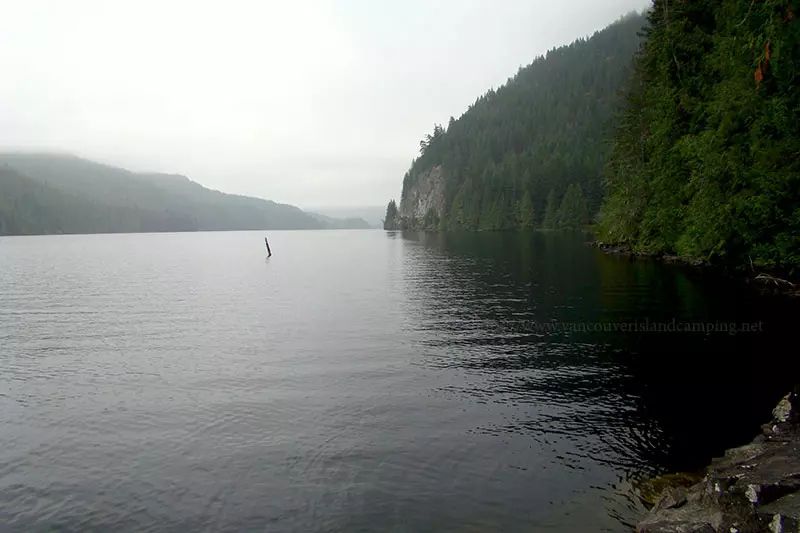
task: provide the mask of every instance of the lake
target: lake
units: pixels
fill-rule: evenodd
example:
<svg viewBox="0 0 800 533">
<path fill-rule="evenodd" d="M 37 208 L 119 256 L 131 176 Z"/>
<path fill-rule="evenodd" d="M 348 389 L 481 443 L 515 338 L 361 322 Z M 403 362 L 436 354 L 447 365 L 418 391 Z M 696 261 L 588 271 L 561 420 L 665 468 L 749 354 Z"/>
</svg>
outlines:
<svg viewBox="0 0 800 533">
<path fill-rule="evenodd" d="M 635 480 L 667 471 L 698 469 L 727 447 L 750 441 L 798 372 L 793 335 L 799 308 L 789 300 L 759 296 L 713 272 L 605 255 L 583 243 L 585 236 L 553 233 L 404 234 L 379 231 L 310 231 L 11 237 L 0 240 L 0 531 L 481 531 L 627 531 L 644 509 L 629 490 Z M 274 256 L 266 259 L 263 237 L 268 235 Z"/>
</svg>

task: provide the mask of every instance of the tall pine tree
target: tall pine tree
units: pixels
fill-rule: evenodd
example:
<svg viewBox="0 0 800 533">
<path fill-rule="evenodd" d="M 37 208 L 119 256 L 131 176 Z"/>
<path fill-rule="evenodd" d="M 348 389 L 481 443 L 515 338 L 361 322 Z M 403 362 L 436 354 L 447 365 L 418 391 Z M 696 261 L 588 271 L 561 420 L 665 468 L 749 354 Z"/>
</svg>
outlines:
<svg viewBox="0 0 800 533">
<path fill-rule="evenodd" d="M 532 201 L 529 193 L 527 190 L 519 203 L 516 224 L 520 229 L 532 229 L 535 225 L 535 215 Z"/>
<path fill-rule="evenodd" d="M 389 230 L 396 229 L 398 211 L 396 201 L 393 199 L 388 202 L 384 223 L 384 229 Z"/>
<path fill-rule="evenodd" d="M 558 229 L 559 225 L 559 206 L 556 195 L 555 190 L 550 190 L 547 201 L 547 205 L 544 218 L 542 225 L 543 229 Z"/>
<path fill-rule="evenodd" d="M 568 187 L 558 212 L 558 225 L 559 229 L 576 230 L 582 229 L 588 222 L 588 212 L 585 199 L 579 184 L 572 184 Z"/>
</svg>

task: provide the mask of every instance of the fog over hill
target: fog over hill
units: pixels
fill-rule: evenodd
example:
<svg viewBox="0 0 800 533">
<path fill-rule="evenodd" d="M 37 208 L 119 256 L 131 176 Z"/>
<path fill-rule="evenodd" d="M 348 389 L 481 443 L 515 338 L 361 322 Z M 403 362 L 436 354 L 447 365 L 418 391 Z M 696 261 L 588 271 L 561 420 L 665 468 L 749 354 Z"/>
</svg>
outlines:
<svg viewBox="0 0 800 533">
<path fill-rule="evenodd" d="M 153 173 L 138 173 L 69 155 L 49 153 L 2 153 L 0 159 L 0 234 L 10 235 L 21 234 L 146 232 L 284 229 L 321 229 L 366 226 L 366 222 L 324 220 L 306 213 L 297 207 L 257 198 L 228 194 L 207 188 L 181 175 Z"/>
<path fill-rule="evenodd" d="M 377 205 L 373 206 L 355 206 L 351 207 L 343 206 L 324 206 L 320 207 L 302 206 L 306 212 L 318 213 L 327 217 L 331 217 L 337 219 L 360 219 L 367 222 L 369 227 L 376 228 L 382 227 L 386 209 L 384 205 Z"/>
</svg>

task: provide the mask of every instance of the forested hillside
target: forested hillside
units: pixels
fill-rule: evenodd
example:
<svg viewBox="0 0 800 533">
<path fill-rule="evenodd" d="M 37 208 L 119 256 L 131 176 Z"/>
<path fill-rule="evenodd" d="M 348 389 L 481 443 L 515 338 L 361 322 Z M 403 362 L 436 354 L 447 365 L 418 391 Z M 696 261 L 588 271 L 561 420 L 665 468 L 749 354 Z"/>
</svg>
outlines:
<svg viewBox="0 0 800 533">
<path fill-rule="evenodd" d="M 88 203 L 24 176 L 5 165 L 0 165 L 0 235 L 38 234 L 50 232 L 75 233 L 86 233 L 97 224 L 97 219 L 108 218 L 113 221 L 112 213 L 103 211 Z"/>
<path fill-rule="evenodd" d="M 322 221 L 292 206 L 255 198 L 226 194 L 205 188 L 183 176 L 160 174 L 140 174 L 66 155 L 42 154 L 0 154 L 0 234 L 95 233 L 222 230 L 289 229 L 320 229 L 340 226 L 345 222 L 336 220 Z"/>
<path fill-rule="evenodd" d="M 419 157 L 414 160 L 403 181 L 402 196 L 397 216 L 387 216 L 387 227 L 415 227 L 446 229 L 503 229 L 543 225 L 549 196 L 555 203 L 547 223 L 554 227 L 585 224 L 601 204 L 603 172 L 615 110 L 621 100 L 619 93 L 629 78 L 634 55 L 641 45 L 641 30 L 646 21 L 644 16 L 631 15 L 590 37 L 553 50 L 521 70 L 503 86 L 482 96 L 457 120 L 451 119 L 446 128 L 438 126 L 421 144 Z M 569 189 L 568 207 L 561 208 Z"/>
<path fill-rule="evenodd" d="M 628 102 L 620 121 L 608 166 L 608 190 L 599 237 L 651 253 L 666 252 L 735 264 L 800 271 L 800 36 L 798 2 L 785 0 L 711 0 L 687 2 L 656 0 L 649 16 L 651 28 L 643 51 L 639 56 Z"/>
</svg>

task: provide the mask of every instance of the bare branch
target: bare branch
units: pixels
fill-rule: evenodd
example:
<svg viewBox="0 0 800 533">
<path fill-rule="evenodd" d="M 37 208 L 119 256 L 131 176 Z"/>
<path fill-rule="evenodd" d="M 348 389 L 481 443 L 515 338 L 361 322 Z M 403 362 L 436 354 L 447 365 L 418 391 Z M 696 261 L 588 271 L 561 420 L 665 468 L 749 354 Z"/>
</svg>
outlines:
<svg viewBox="0 0 800 533">
<path fill-rule="evenodd" d="M 788 285 L 793 288 L 795 287 L 795 284 L 787 280 L 779 278 L 765 274 L 760 274 L 754 278 L 757 280 L 763 281 L 767 283 L 771 282 L 776 285 L 784 284 Z"/>
<path fill-rule="evenodd" d="M 750 14 L 755 1 L 756 0 L 751 0 L 751 3 L 747 12 L 744 18 L 740 23 L 735 26 L 735 28 L 737 28 L 744 24 L 745 22 L 748 18 Z"/>
</svg>

